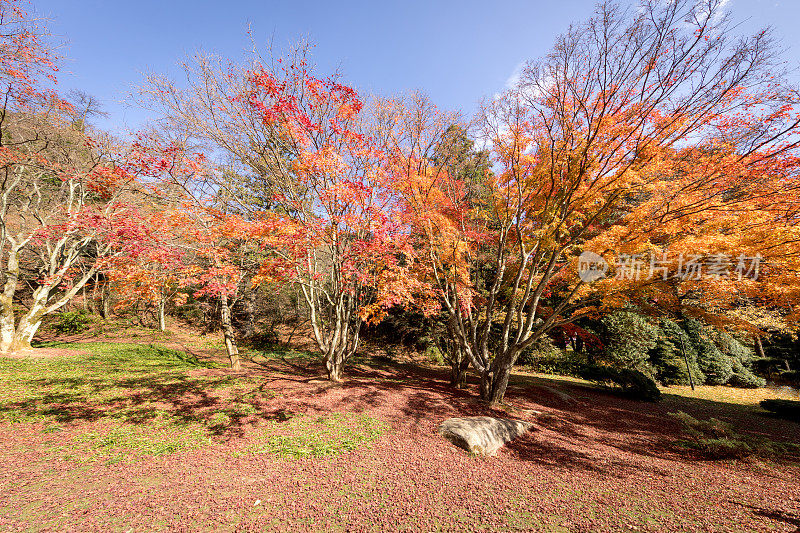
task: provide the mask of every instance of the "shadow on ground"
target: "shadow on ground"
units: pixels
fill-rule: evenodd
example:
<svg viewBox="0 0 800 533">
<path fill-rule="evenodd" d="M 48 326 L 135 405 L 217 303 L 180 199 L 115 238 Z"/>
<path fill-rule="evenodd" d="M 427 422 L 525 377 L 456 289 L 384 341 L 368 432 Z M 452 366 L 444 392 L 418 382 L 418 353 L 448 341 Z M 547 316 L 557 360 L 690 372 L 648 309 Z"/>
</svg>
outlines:
<svg viewBox="0 0 800 533">
<path fill-rule="evenodd" d="M 636 457 L 687 459 L 673 444 L 682 429 L 666 414 L 681 410 L 700 418 L 714 416 L 730 422 L 742 430 L 785 440 L 797 439 L 798 424 L 761 417 L 732 404 L 667 395 L 662 403 L 651 404 L 618 397 L 602 389 L 565 380 L 527 375 L 515 375 L 502 408 L 493 409 L 477 400 L 475 375 L 464 391 L 450 387 L 445 370 L 383 359 L 363 360 L 349 368 L 344 383 L 326 382 L 322 365 L 308 354 L 276 349 L 246 362 L 242 373 L 212 366 L 202 357 L 152 345 L 111 345 L 119 349 L 106 348 L 87 356 L 39 362 L 5 361 L 0 370 L 5 401 L 0 406 L 0 419 L 65 423 L 111 419 L 144 425 L 161 416 L 176 424 L 203 423 L 214 434 L 229 438 L 242 435 L 247 427 L 264 421 L 283 422 L 298 413 L 336 411 L 375 414 L 393 425 L 395 430 L 430 438 L 441 421 L 452 416 L 486 415 L 526 419 L 535 423 L 535 430 L 508 447 L 508 453 L 518 459 L 555 467 L 619 473 L 640 467 Z"/>
</svg>

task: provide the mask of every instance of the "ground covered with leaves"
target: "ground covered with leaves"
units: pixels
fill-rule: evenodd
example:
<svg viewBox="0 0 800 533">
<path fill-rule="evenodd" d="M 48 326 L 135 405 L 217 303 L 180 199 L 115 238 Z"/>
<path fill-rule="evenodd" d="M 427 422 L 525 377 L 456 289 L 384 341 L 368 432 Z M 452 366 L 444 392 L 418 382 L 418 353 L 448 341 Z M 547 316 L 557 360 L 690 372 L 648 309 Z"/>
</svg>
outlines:
<svg viewBox="0 0 800 533">
<path fill-rule="evenodd" d="M 444 372 L 382 360 L 363 361 L 352 368 L 345 383 L 333 384 L 320 379 L 321 367 L 304 352 L 268 352 L 253 358 L 242 373 L 232 374 L 217 361 L 159 343 L 109 343 L 49 344 L 43 353 L 50 357 L 0 358 L 0 461 L 0 528 L 7 530 L 158 531 L 263 531 L 268 530 L 381 531 L 489 530 L 597 531 L 606 530 L 797 531 L 800 526 L 800 470 L 796 452 L 800 424 L 768 417 L 744 400 L 734 403 L 667 393 L 658 405 L 631 401 L 576 380 L 522 374 L 515 377 L 502 410 L 492 410 L 475 400 L 474 391 L 455 391 L 446 385 Z M 435 427 L 450 416 L 485 414 L 519 418 L 535 422 L 534 430 L 492 458 L 473 457 L 438 437 Z M 717 418 L 748 438 L 772 444 L 773 454 L 737 460 L 709 460 L 690 446 L 676 412 L 684 412 L 699 420 Z"/>
</svg>

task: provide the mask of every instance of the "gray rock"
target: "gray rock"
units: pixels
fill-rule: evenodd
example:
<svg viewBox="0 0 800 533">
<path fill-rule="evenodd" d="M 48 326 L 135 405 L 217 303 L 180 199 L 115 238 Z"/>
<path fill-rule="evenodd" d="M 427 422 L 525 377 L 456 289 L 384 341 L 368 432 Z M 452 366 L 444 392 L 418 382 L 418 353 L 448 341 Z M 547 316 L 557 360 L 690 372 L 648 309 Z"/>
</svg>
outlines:
<svg viewBox="0 0 800 533">
<path fill-rule="evenodd" d="M 519 420 L 502 419 L 484 416 L 470 417 L 451 418 L 443 422 L 438 429 L 438 433 L 455 445 L 478 455 L 494 456 L 500 448 L 508 442 L 520 436 L 532 427 L 531 423 Z"/>
</svg>

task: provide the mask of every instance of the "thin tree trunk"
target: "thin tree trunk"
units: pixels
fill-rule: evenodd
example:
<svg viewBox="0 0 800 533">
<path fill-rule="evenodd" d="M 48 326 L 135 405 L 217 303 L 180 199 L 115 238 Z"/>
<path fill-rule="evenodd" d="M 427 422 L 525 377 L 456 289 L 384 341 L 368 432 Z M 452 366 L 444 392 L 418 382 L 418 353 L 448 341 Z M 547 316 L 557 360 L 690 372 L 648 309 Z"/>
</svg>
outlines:
<svg viewBox="0 0 800 533">
<path fill-rule="evenodd" d="M 163 332 L 166 331 L 166 319 L 165 314 L 166 302 L 166 298 L 162 295 L 159 301 L 158 310 L 158 325 L 159 331 Z"/>
<path fill-rule="evenodd" d="M 757 357 L 762 359 L 766 357 L 764 351 L 760 336 L 756 336 L 755 339 L 755 349 Z"/>
<path fill-rule="evenodd" d="M 231 313 L 227 295 L 223 294 L 220 297 L 222 327 L 226 351 L 230 361 L 230 368 L 235 371 L 241 370 L 241 366 L 238 349 L 235 338 L 235 332 L 231 322 Z"/>
<path fill-rule="evenodd" d="M 100 274 L 96 273 L 93 280 L 93 284 L 91 294 L 92 307 L 96 313 L 102 314 L 101 305 L 98 304 L 102 303 L 98 301 L 98 293 L 97 289 L 98 289 L 99 278 Z"/>
<path fill-rule="evenodd" d="M 360 328 L 361 323 L 357 320 L 355 324 L 349 324 L 345 318 L 338 324 L 336 333 L 330 338 L 327 351 L 325 353 L 324 361 L 328 377 L 331 381 L 338 382 L 342 382 L 342 375 L 345 364 L 358 347 Z"/>
<path fill-rule="evenodd" d="M 107 280 L 103 282 L 101 292 L 101 303 L 100 307 L 101 313 L 102 318 L 109 319 L 111 314 L 111 297 L 110 290 L 108 286 L 108 282 Z"/>
<path fill-rule="evenodd" d="M 242 331 L 242 336 L 245 338 L 250 338 L 255 335 L 255 290 L 252 284 L 252 278 L 248 276 L 244 279 L 243 294 L 243 304 L 245 315 L 245 319 Z"/>
<path fill-rule="evenodd" d="M 13 299 L 5 297 L 4 295 L 0 297 L 0 352 L 6 353 L 11 351 L 11 347 L 14 341 L 15 331 L 15 320 L 13 308 Z"/>
<path fill-rule="evenodd" d="M 0 298 L 0 351 L 4 353 L 11 351 L 15 335 L 15 317 L 13 305 L 13 298 L 17 287 L 19 275 L 18 253 L 16 248 L 12 248 L 9 252 L 6 269 L 6 280 Z"/>
<path fill-rule="evenodd" d="M 451 362 L 451 385 L 459 389 L 465 388 L 466 384 L 467 372 L 470 365 L 468 359 L 461 354 L 459 360 Z"/>
<path fill-rule="evenodd" d="M 513 365 L 517 358 L 519 352 L 511 348 L 503 353 L 496 355 L 488 367 L 481 375 L 481 386 L 480 388 L 481 398 L 492 406 L 494 406 L 503 402 Z"/>
<path fill-rule="evenodd" d="M 325 354 L 324 361 L 328 377 L 331 381 L 338 382 L 342 382 L 342 371 L 346 357 L 347 331 L 347 324 L 342 324 L 341 319 L 337 323 L 336 331 L 328 341 L 328 348 Z"/>
</svg>

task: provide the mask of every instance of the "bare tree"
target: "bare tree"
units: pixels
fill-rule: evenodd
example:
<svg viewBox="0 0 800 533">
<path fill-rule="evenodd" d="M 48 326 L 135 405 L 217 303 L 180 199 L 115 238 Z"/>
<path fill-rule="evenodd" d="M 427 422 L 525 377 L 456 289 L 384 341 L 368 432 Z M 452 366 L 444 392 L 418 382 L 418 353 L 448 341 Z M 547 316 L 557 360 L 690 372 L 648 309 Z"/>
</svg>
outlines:
<svg viewBox="0 0 800 533">
<path fill-rule="evenodd" d="M 74 89 L 67 94 L 67 101 L 72 105 L 74 112 L 73 125 L 78 129 L 85 132 L 89 124 L 89 120 L 95 117 L 107 117 L 108 113 L 103 110 L 102 104 L 97 98 L 82 90 Z"/>
</svg>

